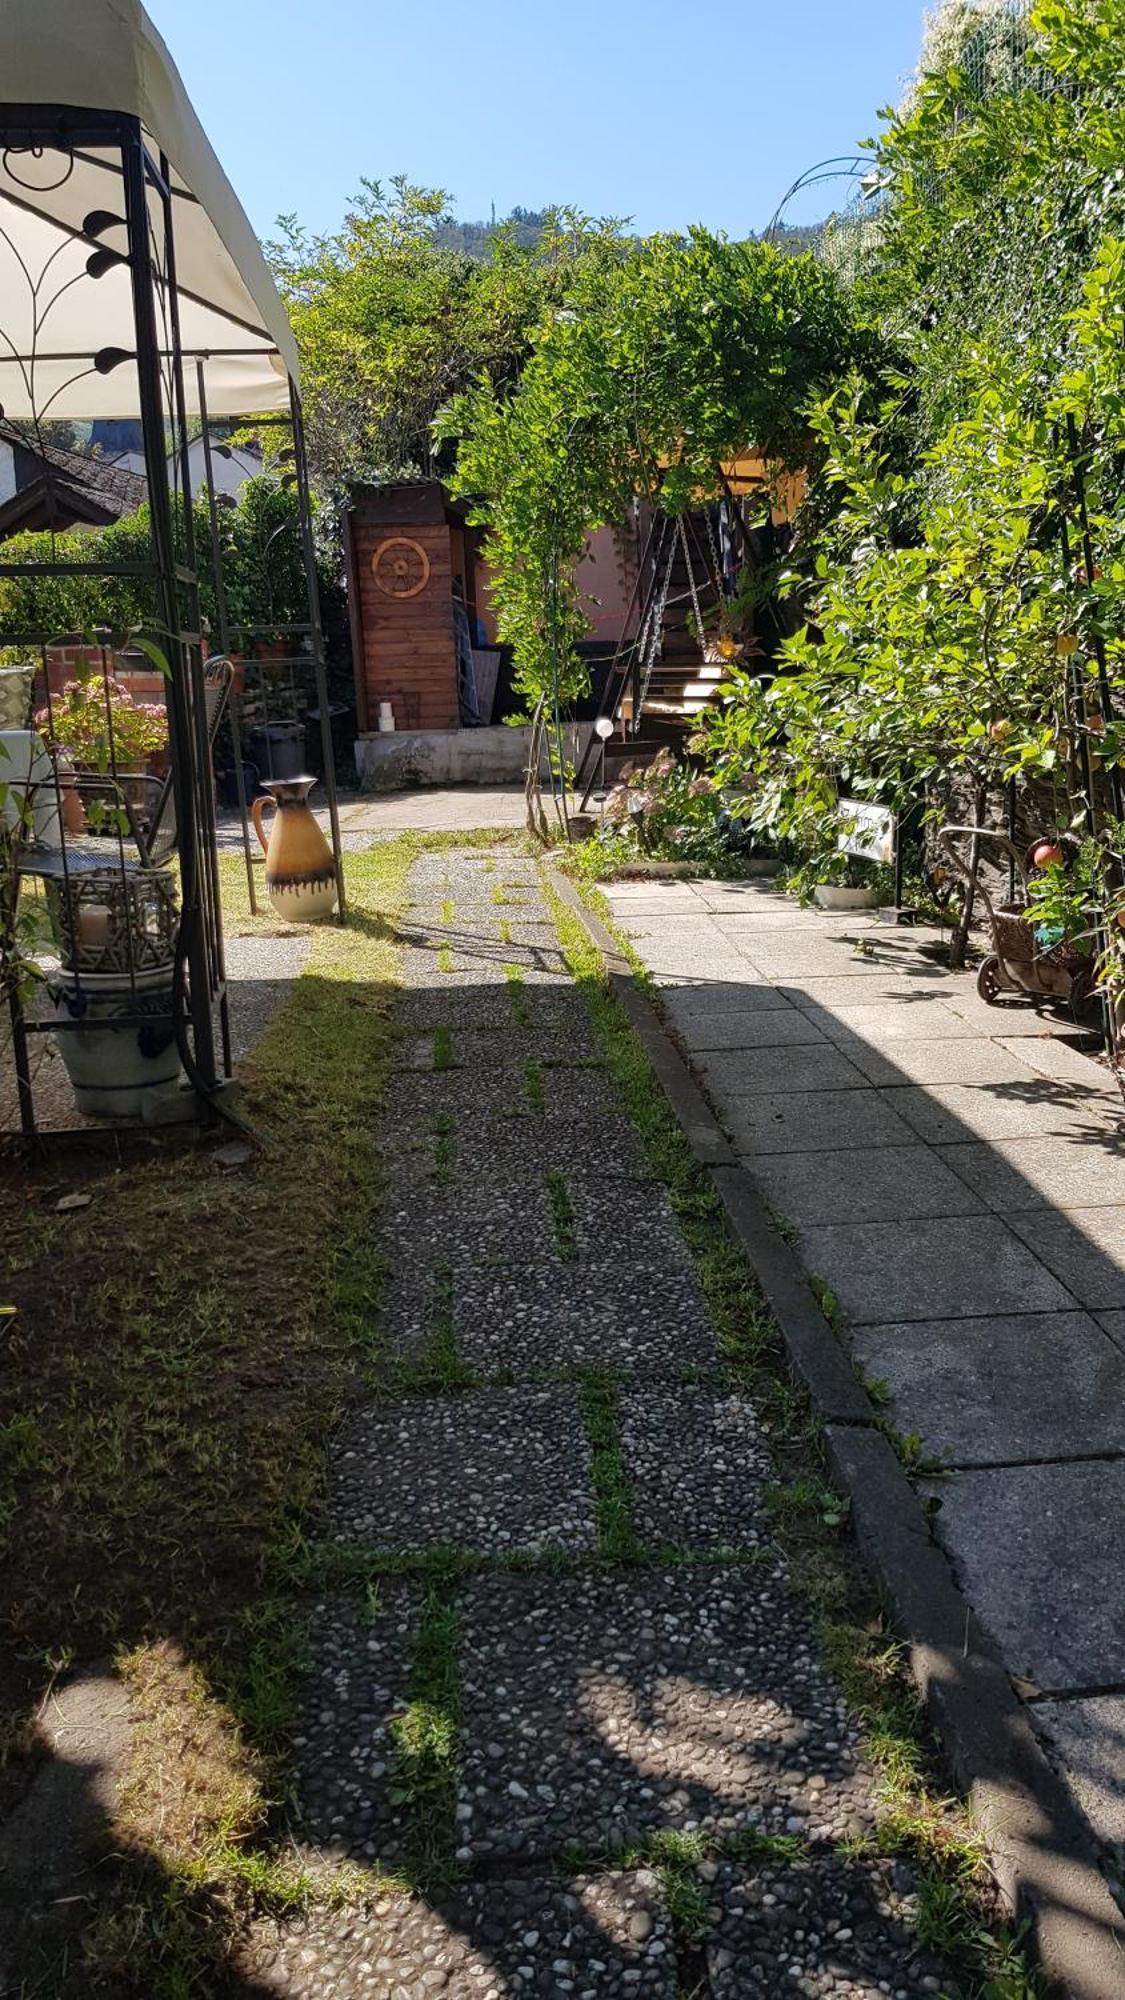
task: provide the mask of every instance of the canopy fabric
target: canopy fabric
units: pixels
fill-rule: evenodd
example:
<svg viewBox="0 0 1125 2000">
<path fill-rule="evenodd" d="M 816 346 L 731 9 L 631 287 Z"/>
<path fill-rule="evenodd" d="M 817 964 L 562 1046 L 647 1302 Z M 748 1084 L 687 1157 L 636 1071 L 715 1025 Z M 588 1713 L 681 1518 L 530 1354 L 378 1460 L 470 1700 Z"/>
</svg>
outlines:
<svg viewBox="0 0 1125 2000">
<path fill-rule="evenodd" d="M 287 408 L 289 375 L 298 380 L 298 358 L 289 321 L 253 231 L 206 137 L 167 49 L 138 0 L 4 0 L 0 13 L 0 97 L 11 106 L 57 106 L 138 116 L 153 156 L 167 155 L 172 173 L 177 286 L 188 409 L 198 410 L 194 357 L 205 358 L 208 410 L 231 417 Z M 111 148 L 83 148 L 80 157 L 49 149 L 36 156 L 0 135 L 0 251 L 0 405 L 8 419 L 44 421 L 136 416 L 139 406 L 135 366 L 123 364 L 104 375 L 92 370 L 92 354 L 107 348 L 136 351 L 131 278 L 128 266 L 115 263 L 96 279 L 85 274 L 86 261 L 98 247 L 125 252 L 124 226 L 108 226 L 92 240 L 81 231 L 93 210 L 124 216 L 120 155 Z M 156 261 L 162 253 L 159 204 L 150 196 Z M 162 346 L 171 347 L 166 301 L 157 292 Z"/>
</svg>

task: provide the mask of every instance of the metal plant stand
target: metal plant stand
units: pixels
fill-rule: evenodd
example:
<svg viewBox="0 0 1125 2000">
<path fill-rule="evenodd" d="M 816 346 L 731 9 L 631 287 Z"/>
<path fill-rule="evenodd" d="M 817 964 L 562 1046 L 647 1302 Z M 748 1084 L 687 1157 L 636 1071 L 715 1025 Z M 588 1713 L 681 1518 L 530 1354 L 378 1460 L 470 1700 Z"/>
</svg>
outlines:
<svg viewBox="0 0 1125 2000">
<path fill-rule="evenodd" d="M 301 540 L 308 580 L 307 653 L 321 719 L 326 787 L 341 911 L 343 894 L 326 679 L 295 346 L 253 235 L 220 173 L 168 57 L 142 11 L 92 0 L 106 73 L 119 88 L 120 109 L 76 108 L 80 62 L 44 0 L 44 43 L 58 72 L 57 100 L 27 102 L 44 77 L 42 48 L 5 50 L 8 102 L 0 105 L 0 407 L 40 447 L 57 420 L 139 418 L 148 491 L 148 548 L 121 561 L 97 561 L 52 534 L 45 559 L 14 559 L 0 541 L 0 580 L 12 583 L 31 613 L 0 627 L 0 648 L 15 647 L 34 672 L 33 716 L 4 738 L 28 764 L 19 783 L 0 765 L 0 968 L 22 1133 L 40 1130 L 32 1053 L 38 1036 L 90 1035 L 91 1008 L 109 977 L 118 980 L 113 1020 L 120 1033 L 167 1034 L 190 1087 L 191 1116 L 216 1106 L 231 1063 L 212 767 L 215 665 L 223 666 L 230 644 L 221 563 L 214 579 L 219 609 L 218 662 L 200 612 L 200 584 L 217 551 L 210 418 L 274 412 L 292 426 Z M 123 657 L 137 658 L 159 674 L 167 728 L 167 780 L 153 779 L 121 749 Z M 93 768 L 68 762 L 62 682 L 77 675 L 98 751 Z M 192 504 L 191 425 L 200 420 L 213 532 L 197 549 Z M 76 633 L 55 628 L 58 586 L 80 589 L 101 630 Z M 55 1014 L 29 1002 L 28 968 L 46 953 L 58 964 Z M 145 801 L 163 790 L 171 834 L 163 853 L 150 838 Z M 230 708 L 244 825 L 239 714 Z M 143 607 L 138 617 L 114 618 L 124 592 Z M 76 668 L 76 639 L 88 655 Z"/>
</svg>

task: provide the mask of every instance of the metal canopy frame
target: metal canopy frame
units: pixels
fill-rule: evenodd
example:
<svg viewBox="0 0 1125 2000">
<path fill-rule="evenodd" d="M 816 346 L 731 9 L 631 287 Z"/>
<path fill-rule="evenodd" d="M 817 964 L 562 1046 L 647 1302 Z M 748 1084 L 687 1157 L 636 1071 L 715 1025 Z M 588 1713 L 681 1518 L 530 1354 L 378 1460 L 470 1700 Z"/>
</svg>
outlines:
<svg viewBox="0 0 1125 2000">
<path fill-rule="evenodd" d="M 95 212 L 86 218 L 87 264 L 64 285 L 96 284 L 107 270 L 129 266 L 135 351 L 112 348 L 75 356 L 74 383 L 133 367 L 136 379 L 126 405 L 140 412 L 148 491 L 152 560 L 136 564 L 5 562 L 0 542 L 0 577 L 131 577 L 152 587 L 153 621 L 146 629 L 167 660 L 166 700 L 182 906 L 174 948 L 171 1025 L 185 1072 L 204 1107 L 212 1104 L 232 1071 L 213 789 L 204 683 L 205 640 L 199 602 L 201 552 L 195 547 L 185 362 L 196 363 L 191 399 L 200 398 L 206 467 L 212 467 L 205 384 L 208 354 L 186 354 L 181 337 L 176 278 L 175 199 L 182 198 L 166 155 L 153 151 L 138 115 L 69 106 L 0 104 L 0 157 L 61 155 L 66 160 L 94 150 L 119 162 L 123 214 L 107 220 L 124 234 L 124 251 L 105 248 L 106 214 Z M 308 623 L 341 921 L 345 908 L 324 646 L 316 571 L 305 441 L 297 382 L 287 370 L 302 549 L 308 589 Z M 38 1133 L 29 1050 L 32 1035 L 65 1032 L 66 1024 L 29 1017 L 10 978 L 9 1001 L 21 1129 L 28 1138 Z M 33 328 L 44 321 L 54 299 L 43 300 L 48 270 L 30 272 L 5 231 L 0 210 L 0 238 L 14 256 L 29 289 Z M 49 631 L 0 632 L 0 645 L 35 646 L 45 666 L 49 649 L 72 635 Z M 55 772 L 64 889 L 69 872 L 61 786 Z M 134 1012 L 119 1016 L 121 1025 L 152 1024 L 152 1010 L 142 1008 L 133 979 Z M 106 865 L 126 867 L 121 838 L 106 841 Z M 4 331 L 0 300 L 0 351 L 18 361 L 17 345 Z M 49 407 L 34 412 L 33 429 L 52 419 Z M 99 633 L 107 707 L 106 639 Z M 226 624 L 221 569 L 215 584 Z M 0 936 L 0 972 L 4 953 L 16 942 Z M 34 385 L 34 352 L 23 377 Z"/>
</svg>

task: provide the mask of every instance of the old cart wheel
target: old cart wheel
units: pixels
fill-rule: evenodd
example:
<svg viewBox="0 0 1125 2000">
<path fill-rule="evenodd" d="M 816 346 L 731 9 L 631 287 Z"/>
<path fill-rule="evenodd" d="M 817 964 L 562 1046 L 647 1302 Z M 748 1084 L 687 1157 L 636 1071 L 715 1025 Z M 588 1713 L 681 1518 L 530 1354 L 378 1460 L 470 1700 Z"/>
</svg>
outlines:
<svg viewBox="0 0 1125 2000">
<path fill-rule="evenodd" d="M 1006 989 L 1002 977 L 1000 958 L 994 954 L 985 958 L 979 969 L 977 977 L 977 993 L 989 1005 L 998 1004 L 999 997 Z"/>
</svg>

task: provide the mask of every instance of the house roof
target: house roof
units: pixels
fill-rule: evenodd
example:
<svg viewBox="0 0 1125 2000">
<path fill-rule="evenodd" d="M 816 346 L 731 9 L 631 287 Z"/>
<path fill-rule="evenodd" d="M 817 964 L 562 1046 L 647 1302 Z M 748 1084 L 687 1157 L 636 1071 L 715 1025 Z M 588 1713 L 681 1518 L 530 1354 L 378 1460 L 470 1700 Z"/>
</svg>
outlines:
<svg viewBox="0 0 1125 2000">
<path fill-rule="evenodd" d="M 21 471 L 32 475 L 21 478 L 16 492 L 0 508 L 0 538 L 25 529 L 53 526 L 60 529 L 73 524 L 106 525 L 136 511 L 147 495 L 146 481 L 133 472 L 100 457 L 39 442 L 18 427 L 0 420 L 0 442 L 10 445 L 23 461 Z"/>
<path fill-rule="evenodd" d="M 0 223 L 0 284 L 10 351 L 0 355 L 0 405 L 12 419 L 29 418 L 49 405 L 52 418 L 124 417 L 139 414 L 136 371 L 120 365 L 104 373 L 82 362 L 102 350 L 133 354 L 136 342 L 130 267 L 119 260 L 86 277 L 92 251 L 124 252 L 124 192 L 119 145 L 96 142 L 72 148 L 66 142 L 67 107 L 136 119 L 154 162 L 166 156 L 174 215 L 178 314 L 184 355 L 206 359 L 208 404 L 215 415 L 241 415 L 288 408 L 288 377 L 298 378 L 298 359 L 291 327 L 257 239 L 203 131 L 167 49 L 138 0 L 3 0 L 0 25 Z M 20 143 L 35 128 L 37 108 L 45 128 L 61 130 L 59 146 Z M 49 309 L 26 281 L 50 270 Z M 195 368 L 187 366 L 185 388 L 189 410 L 196 409 Z M 154 259 L 164 255 L 154 207 Z"/>
</svg>

